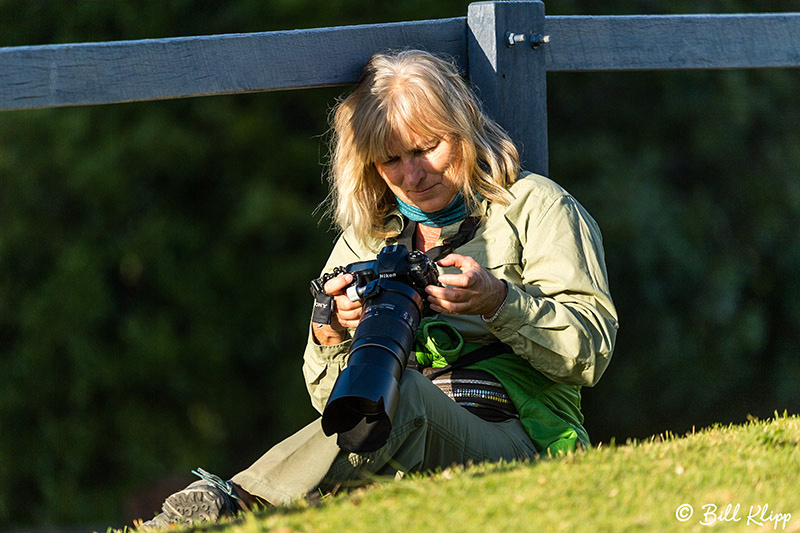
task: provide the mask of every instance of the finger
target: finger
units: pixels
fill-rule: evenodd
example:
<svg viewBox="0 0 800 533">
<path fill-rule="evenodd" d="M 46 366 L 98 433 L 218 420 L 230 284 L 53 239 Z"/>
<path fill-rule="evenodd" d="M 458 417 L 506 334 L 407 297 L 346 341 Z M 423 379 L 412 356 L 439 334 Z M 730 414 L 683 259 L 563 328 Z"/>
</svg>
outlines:
<svg viewBox="0 0 800 533">
<path fill-rule="evenodd" d="M 358 323 L 362 314 L 362 302 L 360 301 L 353 302 L 346 296 L 341 294 L 334 297 L 335 309 L 336 318 L 343 327 L 355 327 Z"/>
<path fill-rule="evenodd" d="M 459 287 L 466 288 L 472 286 L 475 282 L 475 276 L 470 273 L 463 273 L 459 274 L 443 274 L 438 277 L 438 281 L 442 284 L 454 287 Z"/>
<path fill-rule="evenodd" d="M 455 267 L 463 270 L 465 268 L 475 268 L 473 267 L 479 264 L 471 257 L 453 253 L 452 253 L 437 262 L 441 267 Z"/>
<path fill-rule="evenodd" d="M 439 265 L 443 267 L 455 267 L 460 269 L 462 273 L 454 274 L 442 274 L 437 278 L 441 284 L 465 288 L 473 286 L 480 281 L 483 267 L 476 261 L 470 257 L 457 254 L 451 254 L 439 261 Z"/>
<path fill-rule="evenodd" d="M 350 273 L 346 273 L 335 277 L 327 281 L 323 287 L 325 292 L 330 295 L 335 295 L 343 292 L 346 287 L 353 281 L 353 277 Z"/>
<path fill-rule="evenodd" d="M 353 301 L 346 295 L 346 293 L 341 292 L 334 296 L 335 305 L 338 310 L 347 311 L 359 309 L 363 306 L 363 302 L 361 300 Z"/>
<path fill-rule="evenodd" d="M 344 327 L 349 328 L 354 328 L 358 326 L 362 313 L 360 308 L 354 310 L 342 312 L 337 312 L 336 317 L 337 321 Z"/>
<path fill-rule="evenodd" d="M 355 307 L 351 306 L 343 307 L 339 307 L 337 304 L 336 311 L 337 316 L 346 319 L 359 319 L 362 312 L 362 310 L 360 306 Z"/>
<path fill-rule="evenodd" d="M 360 322 L 360 320 L 339 320 L 340 325 L 345 328 L 352 329 L 353 329 L 357 328 Z"/>
<path fill-rule="evenodd" d="M 448 313 L 448 311 L 439 305 L 438 305 L 434 303 L 430 303 L 430 309 L 435 313 Z"/>
<path fill-rule="evenodd" d="M 431 297 L 429 300 L 431 310 L 438 313 L 461 314 L 470 314 L 471 303 L 467 301 L 461 302 L 442 299 Z"/>
<path fill-rule="evenodd" d="M 475 292 L 468 290 L 428 285 L 425 290 L 429 296 L 428 300 L 431 301 L 431 298 L 441 302 L 464 302 L 468 301 L 475 296 Z"/>
</svg>

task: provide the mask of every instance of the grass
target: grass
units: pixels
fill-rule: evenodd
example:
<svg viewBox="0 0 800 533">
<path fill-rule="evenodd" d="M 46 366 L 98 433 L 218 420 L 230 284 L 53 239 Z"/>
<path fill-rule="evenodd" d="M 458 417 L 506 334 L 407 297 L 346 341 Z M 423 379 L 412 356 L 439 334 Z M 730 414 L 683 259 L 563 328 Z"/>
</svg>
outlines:
<svg viewBox="0 0 800 533">
<path fill-rule="evenodd" d="M 365 489 L 323 498 L 319 505 L 301 504 L 286 510 L 250 514 L 204 529 L 229 533 L 288 532 L 407 532 L 427 531 L 490 532 L 567 531 L 705 531 L 712 525 L 714 531 L 800 531 L 800 417 L 776 414 L 772 420 L 752 420 L 742 425 L 716 426 L 682 436 L 668 434 L 620 445 L 602 446 L 563 457 L 521 464 L 486 464 L 446 469 L 433 474 L 409 476 L 400 480 L 383 481 Z M 687 517 L 689 505 L 693 511 L 688 519 L 679 522 L 677 515 Z"/>
</svg>

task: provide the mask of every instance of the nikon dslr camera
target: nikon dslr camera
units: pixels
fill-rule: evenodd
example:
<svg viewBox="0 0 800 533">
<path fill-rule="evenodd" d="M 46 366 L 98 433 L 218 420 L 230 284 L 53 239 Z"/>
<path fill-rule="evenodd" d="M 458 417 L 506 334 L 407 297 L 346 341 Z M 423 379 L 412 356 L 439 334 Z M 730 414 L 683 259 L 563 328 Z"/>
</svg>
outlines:
<svg viewBox="0 0 800 533">
<path fill-rule="evenodd" d="M 413 349 L 415 332 L 423 315 L 427 312 L 425 286 L 438 283 L 438 272 L 434 263 L 420 251 L 408 251 L 404 245 L 396 244 L 383 248 L 375 260 L 353 263 L 327 276 L 312 282 L 312 293 L 318 294 L 327 279 L 344 272 L 352 274 L 354 279 L 346 292 L 352 301 L 363 300 L 362 316 L 353 336 L 347 367 L 337 379 L 322 415 L 322 428 L 326 435 L 338 434 L 337 441 L 340 448 L 350 452 L 367 452 L 376 450 L 386 444 L 399 398 L 399 382 Z"/>
</svg>

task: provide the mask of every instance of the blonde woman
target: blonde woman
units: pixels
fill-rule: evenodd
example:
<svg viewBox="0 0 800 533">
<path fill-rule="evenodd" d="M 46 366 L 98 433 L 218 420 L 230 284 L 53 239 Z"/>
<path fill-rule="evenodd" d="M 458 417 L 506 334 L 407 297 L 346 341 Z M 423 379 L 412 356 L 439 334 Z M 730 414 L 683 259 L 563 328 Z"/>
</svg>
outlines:
<svg viewBox="0 0 800 533">
<path fill-rule="evenodd" d="M 351 454 L 339 448 L 335 435 L 325 436 L 319 419 L 273 447 L 249 468 L 226 481 L 200 470 L 201 479 L 165 500 L 162 513 L 144 526 L 215 519 L 257 503 L 283 506 L 313 491 L 360 484 L 378 475 L 393 475 L 479 461 L 523 460 L 589 445 L 580 408 L 580 388 L 596 384 L 611 358 L 618 320 L 609 292 L 600 232 L 592 218 L 570 194 L 549 179 L 520 170 L 516 147 L 499 126 L 486 116 L 452 63 L 421 51 L 405 51 L 371 57 L 355 90 L 335 107 L 332 120 L 329 211 L 342 232 L 322 272 L 330 272 L 337 266 L 373 259 L 384 246 L 404 239 L 413 248 L 426 252 L 459 238 L 458 247 L 438 261 L 440 285 L 428 285 L 424 292 L 434 317 L 426 322 L 430 328 L 416 330 L 417 369 L 406 368 L 400 381 L 399 403 L 387 441 L 375 451 Z M 353 276 L 344 274 L 329 278 L 323 289 L 334 301 L 330 324 L 312 322 L 302 368 L 313 405 L 322 413 L 337 377 L 346 368 L 351 340 L 362 314 L 362 302 L 352 302 L 344 293 Z M 428 379 L 429 367 L 451 368 L 449 362 L 489 344 L 504 347 L 491 357 Z M 469 218 L 471 230 L 463 230 Z"/>
</svg>

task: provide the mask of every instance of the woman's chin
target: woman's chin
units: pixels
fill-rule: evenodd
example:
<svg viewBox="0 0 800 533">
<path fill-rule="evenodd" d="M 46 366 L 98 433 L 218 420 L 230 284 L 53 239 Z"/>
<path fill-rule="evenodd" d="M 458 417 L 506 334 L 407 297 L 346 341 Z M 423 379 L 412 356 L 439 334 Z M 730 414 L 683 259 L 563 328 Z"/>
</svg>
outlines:
<svg viewBox="0 0 800 533">
<path fill-rule="evenodd" d="M 455 196 L 454 194 L 453 197 L 444 198 L 440 196 L 428 198 L 413 198 L 413 196 L 409 198 L 410 204 L 426 213 L 434 213 L 442 210 L 449 206 Z"/>
</svg>

